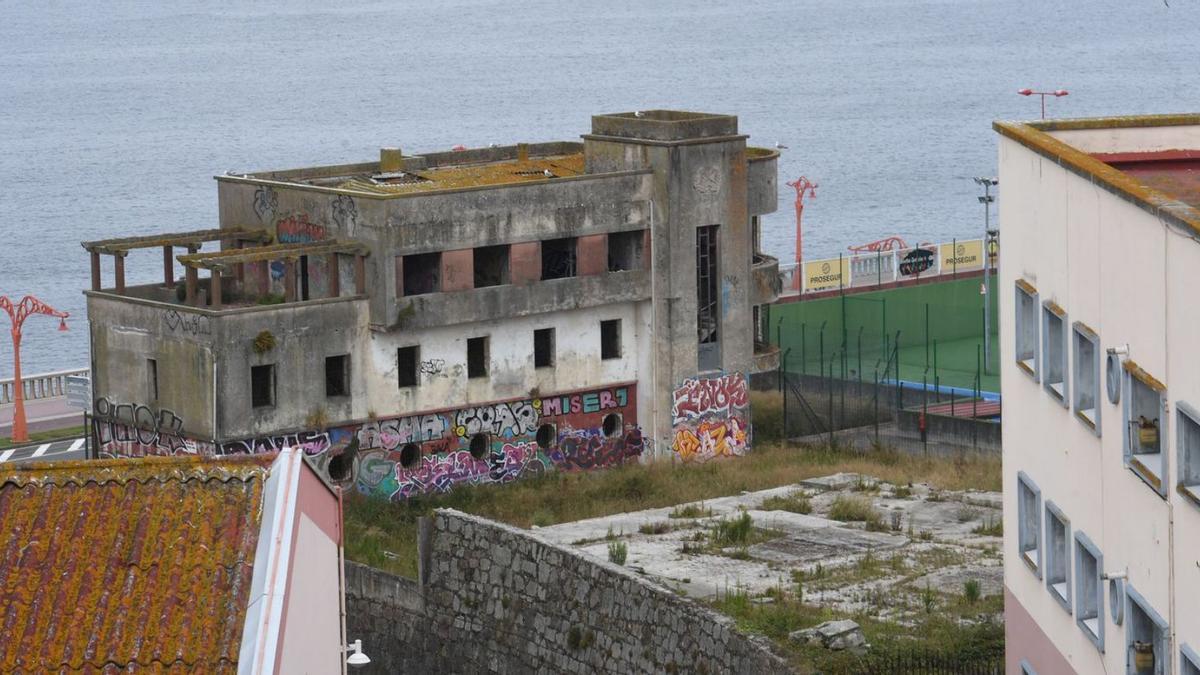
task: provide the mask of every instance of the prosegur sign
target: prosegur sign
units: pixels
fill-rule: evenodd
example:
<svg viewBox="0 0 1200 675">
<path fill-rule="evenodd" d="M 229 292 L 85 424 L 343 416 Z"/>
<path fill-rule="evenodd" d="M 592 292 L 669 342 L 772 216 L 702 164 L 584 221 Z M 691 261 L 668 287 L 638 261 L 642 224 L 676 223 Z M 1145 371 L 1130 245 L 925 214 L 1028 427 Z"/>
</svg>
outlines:
<svg viewBox="0 0 1200 675">
<path fill-rule="evenodd" d="M 983 268 L 983 240 L 968 240 L 951 243 L 940 244 L 940 262 L 942 274 L 974 270 Z"/>
<path fill-rule="evenodd" d="M 808 262 L 804 264 L 804 288 L 806 292 L 835 289 L 848 285 L 848 264 L 845 258 Z"/>
</svg>

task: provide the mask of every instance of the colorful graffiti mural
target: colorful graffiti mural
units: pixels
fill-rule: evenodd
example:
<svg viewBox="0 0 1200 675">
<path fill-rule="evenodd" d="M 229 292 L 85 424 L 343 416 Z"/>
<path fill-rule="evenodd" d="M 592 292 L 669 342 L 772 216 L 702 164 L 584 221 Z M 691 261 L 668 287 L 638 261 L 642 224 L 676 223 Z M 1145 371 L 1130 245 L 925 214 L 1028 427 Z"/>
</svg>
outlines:
<svg viewBox="0 0 1200 675">
<path fill-rule="evenodd" d="M 307 214 L 302 212 L 288 215 L 279 219 L 276 225 L 276 238 L 279 243 L 309 243 L 323 240 L 329 237 L 326 228 L 322 225 L 311 222 Z"/>
<path fill-rule="evenodd" d="M 643 454 L 646 444 L 637 422 L 635 385 L 545 397 L 499 402 L 449 411 L 370 421 L 362 424 L 214 444 L 185 437 L 171 411 L 147 411 L 138 416 L 134 405 L 128 420 L 109 416 L 93 418 L 93 434 L 101 456 L 118 457 L 188 454 L 216 455 L 273 452 L 285 447 L 302 447 L 335 481 L 352 483 L 359 492 L 395 499 L 451 491 L 455 486 L 505 483 L 554 471 L 580 471 L 618 465 Z M 158 420 L 169 421 L 168 428 L 159 428 Z M 156 423 L 138 426 L 138 419 Z M 119 408 L 106 402 L 106 411 Z"/>
<path fill-rule="evenodd" d="M 689 378 L 674 392 L 672 408 L 673 428 L 672 450 L 684 461 L 706 461 L 714 458 L 745 455 L 751 444 L 751 429 L 749 423 L 749 394 L 747 384 L 743 374 L 735 373 L 714 378 Z"/>
</svg>

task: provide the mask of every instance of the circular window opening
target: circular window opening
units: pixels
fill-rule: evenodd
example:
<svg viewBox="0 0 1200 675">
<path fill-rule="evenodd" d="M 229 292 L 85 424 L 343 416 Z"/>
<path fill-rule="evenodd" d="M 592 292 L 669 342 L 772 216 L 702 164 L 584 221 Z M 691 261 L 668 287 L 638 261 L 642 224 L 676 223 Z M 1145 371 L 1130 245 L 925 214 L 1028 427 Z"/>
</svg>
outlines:
<svg viewBox="0 0 1200 675">
<path fill-rule="evenodd" d="M 548 449 L 553 446 L 557 439 L 556 425 L 547 423 L 540 425 L 536 433 L 536 442 L 540 449 Z"/>
<path fill-rule="evenodd" d="M 611 438 L 620 434 L 622 427 L 622 416 L 617 413 L 610 413 L 604 417 L 602 425 L 603 436 Z"/>
<path fill-rule="evenodd" d="M 409 469 L 417 465 L 421 455 L 420 446 L 414 443 L 410 443 L 403 446 L 401 450 L 399 462 L 402 468 Z"/>
<path fill-rule="evenodd" d="M 344 452 L 331 459 L 327 467 L 328 474 L 331 481 L 338 482 L 346 480 L 349 476 L 353 461 L 353 456 Z"/>
<path fill-rule="evenodd" d="M 488 452 L 490 445 L 490 440 L 488 434 L 484 433 L 479 433 L 472 437 L 470 443 L 469 450 L 472 457 L 478 460 L 484 459 Z"/>
</svg>

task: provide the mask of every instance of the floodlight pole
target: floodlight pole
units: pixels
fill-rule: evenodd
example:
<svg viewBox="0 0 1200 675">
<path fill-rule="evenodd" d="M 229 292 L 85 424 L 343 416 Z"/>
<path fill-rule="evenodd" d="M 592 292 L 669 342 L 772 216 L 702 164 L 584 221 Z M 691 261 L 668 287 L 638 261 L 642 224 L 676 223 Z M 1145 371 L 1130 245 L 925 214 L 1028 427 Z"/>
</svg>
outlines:
<svg viewBox="0 0 1200 675">
<path fill-rule="evenodd" d="M 984 195 L 978 197 L 980 203 L 984 206 L 985 220 L 985 236 L 983 244 L 984 266 L 984 277 L 981 292 L 984 297 L 983 373 L 990 374 L 988 370 L 990 362 L 990 310 L 991 264 L 990 243 L 997 234 L 990 226 L 990 206 L 994 199 L 990 192 L 991 187 L 998 184 L 998 179 L 994 177 L 975 177 L 973 180 L 984 189 Z"/>
<path fill-rule="evenodd" d="M 15 306 L 7 296 L 0 296 L 0 306 L 9 316 L 12 325 L 10 332 L 12 339 L 14 359 L 14 412 L 12 424 L 12 443 L 28 442 L 27 422 L 24 406 L 24 396 L 20 360 L 20 347 L 23 322 L 32 314 L 44 314 L 60 318 L 59 331 L 67 331 L 65 320 L 70 314 L 56 310 L 33 296 L 27 295 Z"/>
</svg>

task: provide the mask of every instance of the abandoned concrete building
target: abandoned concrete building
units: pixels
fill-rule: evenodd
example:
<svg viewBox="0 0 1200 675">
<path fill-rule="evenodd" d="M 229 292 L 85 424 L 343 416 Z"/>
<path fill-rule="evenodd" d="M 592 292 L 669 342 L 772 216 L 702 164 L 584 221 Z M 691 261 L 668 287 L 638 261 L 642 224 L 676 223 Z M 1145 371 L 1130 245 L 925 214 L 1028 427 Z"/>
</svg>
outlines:
<svg viewBox="0 0 1200 675">
<path fill-rule="evenodd" d="M 583 469 L 637 459 L 697 460 L 744 453 L 751 443 L 747 377 L 777 368 L 779 352 L 766 344 L 764 306 L 780 292 L 777 260 L 760 252 L 758 217 L 777 208 L 777 151 L 748 147 L 735 116 L 671 111 L 595 115 L 583 142 L 552 142 L 412 155 L 384 147 L 377 162 L 218 176 L 219 229 L 84 243 L 92 263 L 92 287 L 87 295 L 92 347 L 95 446 L 105 457 L 187 453 L 228 454 L 301 446 L 336 481 L 393 498 L 563 469 Z M 162 249 L 163 275 L 159 284 L 125 285 L 125 257 L 135 249 Z"/>
</svg>

